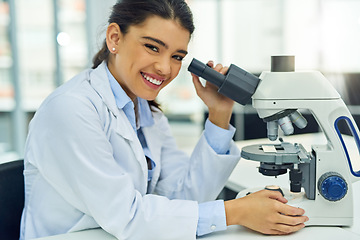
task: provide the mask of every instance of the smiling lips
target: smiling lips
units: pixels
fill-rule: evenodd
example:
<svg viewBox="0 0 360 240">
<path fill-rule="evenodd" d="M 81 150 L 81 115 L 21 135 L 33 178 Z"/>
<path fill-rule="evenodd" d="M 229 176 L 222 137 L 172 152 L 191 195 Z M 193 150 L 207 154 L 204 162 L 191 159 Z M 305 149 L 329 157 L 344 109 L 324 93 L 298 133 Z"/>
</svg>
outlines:
<svg viewBox="0 0 360 240">
<path fill-rule="evenodd" d="M 149 87 L 150 86 L 152 88 L 156 89 L 163 83 L 165 79 L 154 78 L 156 77 L 152 76 L 148 75 L 150 74 L 146 74 L 142 72 L 141 73 L 141 74 L 143 78 Z"/>
</svg>

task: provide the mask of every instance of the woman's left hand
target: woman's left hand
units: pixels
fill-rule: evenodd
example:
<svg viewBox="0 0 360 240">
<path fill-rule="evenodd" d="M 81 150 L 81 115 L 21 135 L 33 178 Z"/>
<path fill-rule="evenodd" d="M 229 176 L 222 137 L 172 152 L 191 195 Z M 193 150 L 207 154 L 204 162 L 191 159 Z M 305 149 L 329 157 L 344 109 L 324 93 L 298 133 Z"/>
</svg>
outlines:
<svg viewBox="0 0 360 240">
<path fill-rule="evenodd" d="M 209 120 L 214 124 L 224 129 L 228 129 L 232 112 L 234 101 L 218 92 L 218 87 L 211 83 L 206 80 L 205 86 L 202 85 L 198 76 L 192 74 L 193 80 L 197 95 L 198 95 L 209 109 Z M 213 68 L 222 74 L 226 74 L 228 70 L 228 67 L 223 67 L 222 64 L 217 64 L 214 68 L 214 63 L 210 60 L 207 65 Z"/>
</svg>

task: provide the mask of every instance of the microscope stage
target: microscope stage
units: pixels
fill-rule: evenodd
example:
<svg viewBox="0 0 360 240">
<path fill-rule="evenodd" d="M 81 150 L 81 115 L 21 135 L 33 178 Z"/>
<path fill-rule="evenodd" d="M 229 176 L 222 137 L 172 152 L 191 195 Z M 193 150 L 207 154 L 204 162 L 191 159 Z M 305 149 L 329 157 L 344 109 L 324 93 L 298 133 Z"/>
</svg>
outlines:
<svg viewBox="0 0 360 240">
<path fill-rule="evenodd" d="M 288 164 L 299 163 L 299 154 L 303 154 L 307 155 L 306 151 L 301 144 L 294 144 L 286 142 L 283 142 L 279 144 L 259 144 L 251 145 L 243 147 L 241 153 L 241 157 L 248 160 L 258 161 L 264 163 L 272 163 L 277 165 Z"/>
</svg>

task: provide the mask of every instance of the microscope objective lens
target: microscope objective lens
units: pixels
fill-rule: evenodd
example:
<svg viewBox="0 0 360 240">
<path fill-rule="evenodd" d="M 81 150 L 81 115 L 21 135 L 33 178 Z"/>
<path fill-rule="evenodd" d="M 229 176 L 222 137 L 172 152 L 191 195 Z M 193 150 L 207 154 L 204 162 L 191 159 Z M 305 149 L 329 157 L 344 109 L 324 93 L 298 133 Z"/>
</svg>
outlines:
<svg viewBox="0 0 360 240">
<path fill-rule="evenodd" d="M 278 122 L 276 121 L 269 121 L 271 122 L 267 122 L 267 129 L 268 139 L 272 141 L 275 141 L 277 139 L 278 135 Z"/>
<path fill-rule="evenodd" d="M 307 125 L 307 121 L 302 115 L 302 114 L 297 111 L 296 111 L 290 115 L 291 122 L 292 121 L 298 128 L 302 129 L 306 127 Z"/>
<path fill-rule="evenodd" d="M 281 128 L 285 135 L 291 135 L 294 131 L 294 129 L 292 125 L 292 122 L 288 116 L 284 117 L 278 120 L 278 122 Z"/>
</svg>

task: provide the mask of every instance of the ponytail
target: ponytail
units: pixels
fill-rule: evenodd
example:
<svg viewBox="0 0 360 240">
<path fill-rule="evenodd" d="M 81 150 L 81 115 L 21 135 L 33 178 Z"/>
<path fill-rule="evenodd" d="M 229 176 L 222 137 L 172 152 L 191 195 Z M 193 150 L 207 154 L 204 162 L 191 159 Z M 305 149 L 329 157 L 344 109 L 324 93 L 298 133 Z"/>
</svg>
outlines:
<svg viewBox="0 0 360 240">
<path fill-rule="evenodd" d="M 94 69 L 98 67 L 104 60 L 107 61 L 108 61 L 109 56 L 110 52 L 108 49 L 106 42 L 106 40 L 104 40 L 102 48 L 99 51 L 94 57 L 93 60 L 93 64 L 92 69 Z"/>
</svg>

